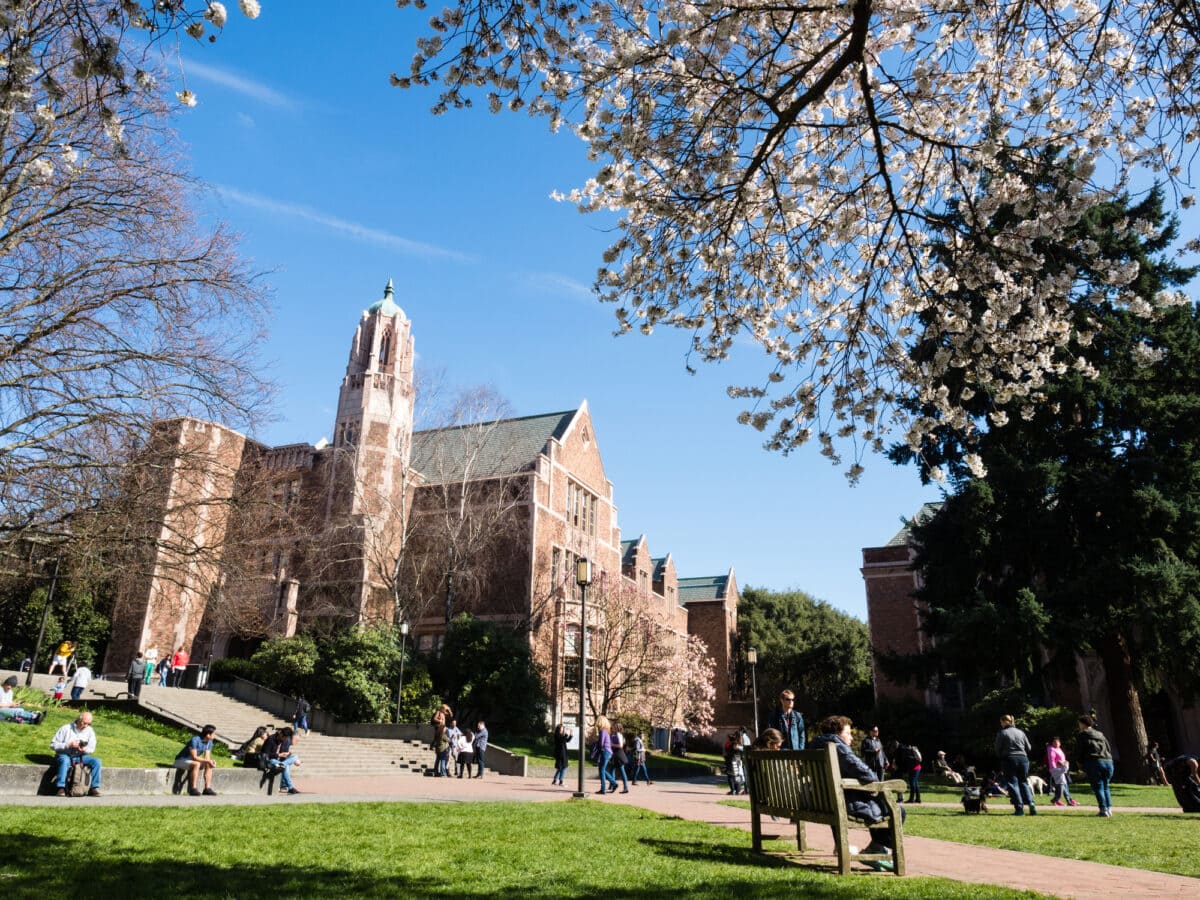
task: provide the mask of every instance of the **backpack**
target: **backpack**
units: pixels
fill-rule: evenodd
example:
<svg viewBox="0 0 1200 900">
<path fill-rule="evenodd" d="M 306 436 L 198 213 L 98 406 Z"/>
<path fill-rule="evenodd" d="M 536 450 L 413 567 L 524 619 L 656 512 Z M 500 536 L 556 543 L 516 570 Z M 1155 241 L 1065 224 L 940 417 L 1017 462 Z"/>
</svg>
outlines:
<svg viewBox="0 0 1200 900">
<path fill-rule="evenodd" d="M 80 762 L 73 762 L 69 769 L 67 783 L 67 794 L 72 797 L 80 797 L 87 796 L 91 786 L 91 772 L 89 767 Z"/>
<path fill-rule="evenodd" d="M 896 760 L 898 766 L 901 771 L 909 771 L 922 762 L 922 757 L 918 748 L 912 745 L 902 745 L 897 749 Z"/>
<path fill-rule="evenodd" d="M 589 745 L 588 752 L 588 760 L 597 764 L 601 761 L 602 756 L 599 741 L 596 741 Z"/>
</svg>

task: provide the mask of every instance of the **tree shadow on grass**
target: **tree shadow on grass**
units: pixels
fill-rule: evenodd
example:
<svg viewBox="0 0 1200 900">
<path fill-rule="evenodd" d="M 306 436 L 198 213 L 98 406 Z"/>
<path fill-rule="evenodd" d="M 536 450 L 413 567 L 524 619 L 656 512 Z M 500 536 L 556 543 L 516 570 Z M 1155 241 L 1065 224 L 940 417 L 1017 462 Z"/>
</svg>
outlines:
<svg viewBox="0 0 1200 900">
<path fill-rule="evenodd" d="M 437 895 L 440 887 L 435 880 L 415 877 L 382 877 L 363 872 L 290 864 L 268 863 L 223 865 L 145 857 L 127 848 L 113 848 L 119 858 L 104 847 L 89 845 L 85 834 L 74 840 L 39 837 L 35 843 L 10 832 L 0 838 L 6 849 L 0 860 L 0 894 L 7 900 L 41 900 L 55 896 L 83 895 L 101 898 L 181 897 L 196 898 L 292 897 L 308 896 L 383 897 Z"/>
</svg>

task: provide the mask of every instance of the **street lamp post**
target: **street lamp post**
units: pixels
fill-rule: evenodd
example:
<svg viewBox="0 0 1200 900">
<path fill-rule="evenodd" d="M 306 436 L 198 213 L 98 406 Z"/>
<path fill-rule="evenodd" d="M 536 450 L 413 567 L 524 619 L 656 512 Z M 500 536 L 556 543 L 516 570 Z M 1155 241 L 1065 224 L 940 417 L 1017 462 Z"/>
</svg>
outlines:
<svg viewBox="0 0 1200 900">
<path fill-rule="evenodd" d="M 578 799 L 585 799 L 584 782 L 586 725 L 587 643 L 586 591 L 592 580 L 592 572 L 590 560 L 580 557 L 576 564 L 576 580 L 581 592 L 581 612 L 579 640 L 578 644 L 580 661 L 579 672 L 580 680 L 579 693 L 578 783 L 577 790 L 573 796 Z"/>
<path fill-rule="evenodd" d="M 400 708 L 401 708 L 404 667 L 406 652 L 406 639 L 409 632 L 409 624 L 403 621 L 400 626 L 400 631 L 402 638 L 402 644 L 400 665 L 399 680 L 396 702 L 396 713 L 395 722 L 399 724 L 401 715 Z"/>
<path fill-rule="evenodd" d="M 754 730 L 757 738 L 758 732 L 758 713 L 757 698 L 756 675 L 757 653 L 756 649 L 750 648 L 747 653 L 747 662 L 750 664 L 752 672 L 752 686 L 754 717 Z"/>
<path fill-rule="evenodd" d="M 36 669 L 38 657 L 40 653 L 46 630 L 49 614 L 53 603 L 54 595 L 59 573 L 60 558 L 56 557 L 54 568 L 42 614 L 40 626 L 33 653 L 31 657 L 31 664 L 26 676 L 25 683 L 27 687 L 31 686 L 33 675 Z M 65 678 L 66 670 L 65 663 L 63 667 Z"/>
</svg>

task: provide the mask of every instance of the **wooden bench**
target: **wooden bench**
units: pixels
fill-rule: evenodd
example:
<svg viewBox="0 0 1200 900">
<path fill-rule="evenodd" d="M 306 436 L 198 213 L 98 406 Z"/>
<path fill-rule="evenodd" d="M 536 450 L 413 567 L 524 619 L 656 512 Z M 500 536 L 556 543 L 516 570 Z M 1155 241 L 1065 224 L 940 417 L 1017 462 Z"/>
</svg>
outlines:
<svg viewBox="0 0 1200 900">
<path fill-rule="evenodd" d="M 795 823 L 798 850 L 802 853 L 808 850 L 804 832 L 806 822 L 828 825 L 832 828 L 840 873 L 849 874 L 853 860 L 868 863 L 892 859 L 895 875 L 905 875 L 905 865 L 901 814 L 895 798 L 896 793 L 904 790 L 904 783 L 898 780 L 860 784 L 857 780 L 840 778 L 836 747 L 831 744 L 818 749 L 798 751 L 753 750 L 747 755 L 747 773 L 751 803 L 753 850 L 762 852 L 762 816 L 766 815 L 786 819 Z M 894 849 L 892 856 L 853 852 L 848 839 L 849 816 L 847 812 L 845 794 L 848 789 L 873 794 L 885 814 Z"/>
</svg>

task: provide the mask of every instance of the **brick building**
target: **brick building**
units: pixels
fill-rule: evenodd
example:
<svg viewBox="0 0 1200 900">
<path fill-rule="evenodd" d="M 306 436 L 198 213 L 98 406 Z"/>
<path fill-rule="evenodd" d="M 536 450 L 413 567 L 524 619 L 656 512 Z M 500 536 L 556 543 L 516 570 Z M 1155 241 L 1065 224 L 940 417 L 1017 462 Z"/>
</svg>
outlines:
<svg viewBox="0 0 1200 900">
<path fill-rule="evenodd" d="M 136 650 L 186 647 L 195 661 L 250 652 L 260 634 L 289 635 L 319 620 L 352 623 L 409 621 L 419 651 L 436 653 L 450 618 L 462 612 L 529 627 L 536 658 L 544 665 L 553 718 L 571 720 L 578 714 L 579 596 L 572 575 L 575 560 L 585 556 L 595 567 L 594 591 L 620 592 L 681 644 L 689 632 L 702 634 L 717 665 L 718 725 L 746 719 L 730 698 L 730 673 L 736 649 L 737 588 L 732 573 L 713 579 L 678 579 L 672 556 L 651 557 L 645 535 L 623 543 L 614 499 L 586 400 L 576 409 L 524 417 L 465 422 L 446 428 L 413 431 L 413 342 L 411 327 L 388 282 L 383 298 L 364 311 L 355 330 L 339 395 L 332 442 L 267 447 L 219 425 L 188 419 L 163 424 L 163 441 L 178 453 L 174 474 L 153 488 L 162 499 L 149 518 L 153 528 L 174 539 L 150 542 L 161 559 L 147 558 L 143 576 L 121 585 L 104 672 L 121 673 Z M 592 612 L 588 630 L 605 627 Z"/>
</svg>

